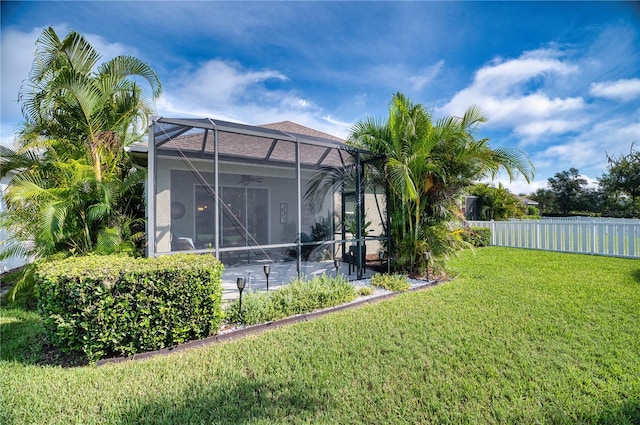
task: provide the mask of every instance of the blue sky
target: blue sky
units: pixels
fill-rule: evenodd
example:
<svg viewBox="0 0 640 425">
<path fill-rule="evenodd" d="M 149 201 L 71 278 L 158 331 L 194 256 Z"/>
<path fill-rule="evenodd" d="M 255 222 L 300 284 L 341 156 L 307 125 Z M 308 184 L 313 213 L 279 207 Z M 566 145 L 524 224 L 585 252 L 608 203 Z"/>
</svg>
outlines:
<svg viewBox="0 0 640 425">
<path fill-rule="evenodd" d="M 1 2 L 1 139 L 8 144 L 22 117 L 16 98 L 22 80 L 27 76 L 38 36 L 44 27 L 52 25 L 62 38 L 70 29 L 82 32 L 107 59 L 123 53 L 136 56 L 150 64 L 160 76 L 164 92 L 157 104 L 158 115 L 211 117 L 255 124 L 289 120 L 346 138 L 352 123 L 368 116 L 385 117 L 391 95 L 399 91 L 431 109 L 435 117 L 461 115 L 469 105 L 479 105 L 490 120 L 479 128 L 478 137 L 488 137 L 492 146 L 519 147 L 531 157 L 537 169 L 535 181 L 529 186 L 521 179 L 510 184 L 504 175 L 498 178 L 515 193 L 535 191 L 557 172 L 574 167 L 591 180 L 606 171 L 606 154 L 628 153 L 633 140 L 640 146 L 640 5 L 632 2 L 237 2 L 160 2 L 148 1 L 94 2 Z"/>
</svg>

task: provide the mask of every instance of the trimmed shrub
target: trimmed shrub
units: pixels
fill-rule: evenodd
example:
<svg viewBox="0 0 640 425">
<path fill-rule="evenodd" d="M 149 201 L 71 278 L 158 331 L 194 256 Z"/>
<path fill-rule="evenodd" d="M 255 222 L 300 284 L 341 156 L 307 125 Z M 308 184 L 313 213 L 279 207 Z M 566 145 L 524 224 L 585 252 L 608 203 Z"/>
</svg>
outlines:
<svg viewBox="0 0 640 425">
<path fill-rule="evenodd" d="M 250 292 L 243 294 L 242 303 L 242 315 L 239 314 L 239 299 L 234 300 L 226 309 L 225 314 L 227 322 L 231 323 L 252 325 L 276 320 L 297 314 L 307 313 L 315 310 L 334 306 L 353 301 L 356 296 L 353 286 L 343 276 L 333 277 L 324 274 L 309 280 L 297 279 L 275 291 L 267 292 Z"/>
<path fill-rule="evenodd" d="M 51 342 L 65 352 L 74 351 L 84 353 L 91 362 L 109 355 L 130 355 L 140 352 L 168 347 L 190 340 L 208 336 L 217 332 L 223 317 L 221 304 L 222 292 L 221 278 L 223 265 L 211 256 L 182 254 L 151 259 L 139 259 L 122 256 L 101 256 L 75 257 L 45 264 L 36 273 L 36 291 L 38 299 L 38 309 Z"/>
<path fill-rule="evenodd" d="M 485 247 L 491 244 L 491 228 L 474 227 L 470 227 L 469 230 L 462 233 L 462 237 L 464 241 L 469 243 L 475 247 Z"/>
<path fill-rule="evenodd" d="M 394 292 L 403 292 L 408 290 L 411 286 L 407 280 L 405 276 L 399 275 L 381 274 L 377 274 L 372 277 L 371 281 L 373 285 L 381 287 L 390 290 Z"/>
</svg>

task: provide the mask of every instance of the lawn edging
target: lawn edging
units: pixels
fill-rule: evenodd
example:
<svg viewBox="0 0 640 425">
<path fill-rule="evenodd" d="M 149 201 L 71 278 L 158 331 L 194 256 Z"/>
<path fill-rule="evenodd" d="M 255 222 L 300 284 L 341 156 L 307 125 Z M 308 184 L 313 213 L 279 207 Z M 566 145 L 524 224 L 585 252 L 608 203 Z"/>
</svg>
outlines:
<svg viewBox="0 0 640 425">
<path fill-rule="evenodd" d="M 235 329 L 234 330 L 216 334 L 206 338 L 191 341 L 171 347 L 135 354 L 131 356 L 106 358 L 97 361 L 96 366 L 143 360 L 158 356 L 167 355 L 197 348 L 205 347 L 213 344 L 236 340 L 251 335 L 261 333 L 266 331 L 301 322 L 306 322 L 328 314 L 333 313 L 374 303 L 392 298 L 403 292 L 389 292 L 383 294 L 366 296 L 351 302 L 337 306 L 297 315 L 292 316 L 278 320 Z M 420 284 L 414 284 L 406 292 L 412 292 L 429 289 L 449 280 L 430 280 Z M 419 281 L 414 279 L 413 282 Z"/>
</svg>

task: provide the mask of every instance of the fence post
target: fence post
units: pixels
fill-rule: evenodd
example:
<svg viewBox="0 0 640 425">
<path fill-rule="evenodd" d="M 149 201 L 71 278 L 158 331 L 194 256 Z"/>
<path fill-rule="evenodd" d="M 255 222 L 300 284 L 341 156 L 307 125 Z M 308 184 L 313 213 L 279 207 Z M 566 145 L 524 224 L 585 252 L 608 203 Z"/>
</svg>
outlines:
<svg viewBox="0 0 640 425">
<path fill-rule="evenodd" d="M 490 226 L 491 230 L 492 245 L 497 245 L 496 241 L 497 241 L 496 237 L 495 228 L 495 224 L 494 220 L 491 220 Z"/>
</svg>

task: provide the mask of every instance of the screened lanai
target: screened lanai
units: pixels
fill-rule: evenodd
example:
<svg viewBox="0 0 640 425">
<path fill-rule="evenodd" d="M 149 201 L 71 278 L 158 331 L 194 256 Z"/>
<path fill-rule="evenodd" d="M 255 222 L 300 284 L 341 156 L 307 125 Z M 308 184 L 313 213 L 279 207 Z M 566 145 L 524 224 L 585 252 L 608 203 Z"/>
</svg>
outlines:
<svg viewBox="0 0 640 425">
<path fill-rule="evenodd" d="M 269 284 L 274 287 L 300 276 L 310 277 L 322 273 L 342 273 L 352 279 L 359 279 L 381 270 L 388 271 L 386 189 L 379 173 L 382 158 L 347 146 L 338 138 L 289 122 L 252 126 L 211 119 L 155 118 L 149 130 L 148 157 L 149 186 L 148 191 L 148 252 L 151 257 L 187 251 L 213 255 L 225 264 L 225 280 L 235 281 L 235 277 L 249 278 L 248 285 L 260 286 L 267 282 L 263 267 L 269 264 Z"/>
</svg>

